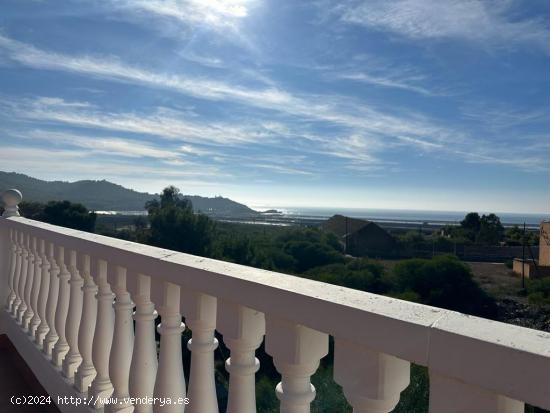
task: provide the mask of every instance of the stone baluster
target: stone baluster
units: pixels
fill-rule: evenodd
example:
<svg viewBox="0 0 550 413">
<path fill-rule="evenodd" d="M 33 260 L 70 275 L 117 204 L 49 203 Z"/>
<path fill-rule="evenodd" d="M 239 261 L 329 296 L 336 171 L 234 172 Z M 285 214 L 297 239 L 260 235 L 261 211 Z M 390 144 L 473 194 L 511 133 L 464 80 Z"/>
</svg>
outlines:
<svg viewBox="0 0 550 413">
<path fill-rule="evenodd" d="M 430 371 L 430 390 L 429 413 L 523 413 L 525 409 L 523 402 L 506 397 L 481 388 Z"/>
<path fill-rule="evenodd" d="M 35 341 L 39 348 L 43 349 L 45 336 L 49 331 L 49 325 L 47 319 L 47 307 L 50 285 L 50 272 L 51 266 L 46 253 L 46 244 L 44 240 L 41 240 L 40 248 L 41 262 L 42 262 L 41 269 L 41 276 L 40 289 L 38 299 L 38 312 L 40 319 L 40 323 L 37 328 L 35 336 Z"/>
<path fill-rule="evenodd" d="M 27 277 L 25 285 L 24 294 L 26 304 L 26 308 L 22 315 L 22 326 L 25 331 L 29 331 L 29 327 L 30 321 L 34 313 L 32 309 L 32 304 L 31 300 L 32 296 L 32 291 L 34 283 L 36 245 L 36 237 L 29 237 L 28 242 L 28 264 Z"/>
<path fill-rule="evenodd" d="M 301 325 L 286 320 L 273 318 L 268 316 L 266 320 L 266 350 L 273 358 L 275 366 L 283 378 L 276 388 L 276 394 L 280 402 L 280 413 L 309 413 L 311 403 L 316 396 L 315 388 L 310 381 L 310 376 L 314 374 L 319 365 L 320 359 L 328 353 L 328 335 Z"/>
<path fill-rule="evenodd" d="M 69 256 L 69 268 L 70 278 L 69 282 L 70 288 L 70 295 L 67 319 L 66 324 L 66 334 L 69 350 L 63 361 L 62 368 L 63 375 L 67 378 L 74 379 L 74 375 L 78 367 L 82 361 L 78 345 L 79 326 L 81 322 L 83 305 L 83 296 L 82 287 L 84 282 L 77 268 L 77 251 L 71 250 Z"/>
<path fill-rule="evenodd" d="M 188 398 L 196 401 L 187 406 L 187 413 L 210 413 L 219 412 L 215 387 L 214 352 L 218 345 L 218 341 L 215 337 L 217 301 L 216 297 L 200 293 L 184 290 L 181 304 L 188 328 L 192 330 L 192 337 L 188 343 L 188 348 L 191 352 L 191 365 L 188 389 Z"/>
<path fill-rule="evenodd" d="M 157 352 L 154 328 L 154 321 L 157 317 L 157 313 L 153 304 L 150 299 L 151 277 L 139 273 L 136 278 L 136 288 L 133 297 L 136 305 L 136 309 L 134 313 L 135 327 L 135 334 L 134 345 L 130 370 L 129 387 L 131 397 L 142 400 L 144 403 L 135 403 L 134 410 L 137 413 L 152 413 L 153 409 L 152 404 L 146 401 L 148 397 L 153 397 L 153 394 L 158 364 L 157 359 Z"/>
<path fill-rule="evenodd" d="M 53 347 L 59 338 L 56 330 L 55 321 L 56 308 L 57 308 L 59 292 L 59 278 L 60 268 L 55 260 L 54 251 L 55 247 L 53 243 L 49 243 L 47 250 L 47 259 L 50 265 L 49 289 L 48 293 L 46 309 L 46 319 L 49 330 L 45 337 L 43 344 L 43 351 L 47 356 L 51 357 Z"/>
<path fill-rule="evenodd" d="M 20 299 L 20 303 L 16 310 L 16 319 L 17 323 L 22 325 L 23 321 L 22 319 L 23 315 L 27 308 L 27 304 L 25 300 L 25 288 L 29 266 L 29 250 L 30 236 L 28 235 L 21 234 L 22 258 L 21 272 L 20 274 L 18 290 Z"/>
<path fill-rule="evenodd" d="M 81 255 L 81 261 L 82 277 L 84 280 L 84 284 L 82 288 L 83 294 L 83 301 L 82 316 L 78 336 L 78 347 L 82 357 L 82 361 L 75 374 L 75 388 L 81 393 L 87 393 L 88 389 L 96 375 L 96 371 L 92 359 L 92 351 L 94 335 L 94 331 L 96 327 L 97 309 L 97 301 L 96 296 L 98 289 L 91 275 L 90 260 L 90 255 Z"/>
<path fill-rule="evenodd" d="M 113 391 L 113 387 L 109 375 L 109 359 L 112 343 L 114 324 L 113 297 L 114 297 L 107 279 L 107 262 L 103 260 L 99 259 L 97 263 L 98 269 L 94 274 L 95 280 L 98 287 L 97 300 L 97 316 L 93 341 L 92 352 L 93 363 L 96 370 L 96 375 L 90 387 L 90 396 L 100 400 L 93 406 L 97 409 L 104 407 L 101 400 L 110 397 Z"/>
<path fill-rule="evenodd" d="M 16 269 L 15 269 L 13 285 L 14 289 L 14 299 L 12 303 L 11 309 L 11 313 L 12 317 L 16 318 L 17 313 L 17 309 L 21 302 L 21 298 L 19 294 L 19 281 L 21 276 L 23 252 L 21 240 L 22 236 L 21 232 L 15 231 L 14 238 L 16 249 Z"/>
<path fill-rule="evenodd" d="M 70 297 L 70 289 L 69 280 L 71 276 L 67 268 L 65 260 L 66 256 L 64 247 L 60 246 L 58 248 L 58 265 L 60 269 L 58 277 L 59 281 L 59 287 L 58 302 L 55 317 L 55 327 L 59 338 L 53 349 L 52 356 L 52 362 L 56 367 L 61 368 L 63 360 L 68 352 L 69 350 L 69 346 L 66 335 L 66 326 Z"/>
<path fill-rule="evenodd" d="M 354 413 L 390 413 L 399 402 L 400 394 L 410 383 L 410 363 L 390 355 L 374 351 L 351 342 L 336 339 L 335 344 L 334 373 L 335 381 L 343 387 L 344 394 L 352 407 Z"/>
<path fill-rule="evenodd" d="M 134 411 L 134 407 L 129 401 L 129 376 L 132 357 L 134 334 L 134 329 L 132 317 L 133 303 L 130 298 L 130 295 L 127 289 L 127 270 L 123 267 L 117 266 L 114 282 L 112 283 L 115 296 L 115 302 L 114 306 L 115 314 L 115 320 L 113 342 L 109 362 L 109 371 L 113 387 L 113 397 L 117 403 L 109 406 L 111 412 L 119 412 L 130 413 Z"/>
<path fill-rule="evenodd" d="M 230 373 L 228 402 L 227 413 L 256 413 L 255 378 L 255 374 L 258 370 L 260 365 L 258 360 L 255 356 L 256 349 L 261 345 L 265 332 L 265 318 L 263 313 L 238 304 L 220 300 L 217 316 L 217 328 L 223 335 L 224 344 L 231 350 L 231 357 L 226 360 L 226 370 Z"/>
<path fill-rule="evenodd" d="M 181 333 L 186 329 L 181 319 L 180 306 L 180 286 L 167 282 L 163 282 L 163 303 L 159 310 L 162 320 L 157 329 L 161 335 L 160 346 L 159 362 L 154 390 L 154 397 L 161 398 L 170 398 L 174 404 L 162 406 L 158 403 L 153 406 L 154 413 L 180 413 L 184 412 L 185 406 L 183 402 L 186 396 L 185 378 L 183 373 L 181 339 Z M 202 400 L 195 400 L 196 403 L 200 404 Z"/>
<path fill-rule="evenodd" d="M 23 267 L 23 256 L 22 235 L 21 231 L 16 231 L 15 239 L 17 252 L 16 263 L 16 271 L 14 277 L 14 288 L 15 298 L 12 306 L 12 310 L 11 314 L 14 319 L 18 318 L 17 317 L 17 309 L 21 303 L 21 297 L 19 294 L 19 284 Z"/>
<path fill-rule="evenodd" d="M 14 305 L 17 295 L 18 279 L 16 284 L 15 275 L 17 271 L 17 264 L 18 260 L 17 255 L 17 231 L 13 229 L 10 229 L 10 256 L 9 260 L 10 264 L 8 267 L 9 271 L 9 292 L 7 297 L 6 310 L 13 316 L 15 316 Z M 19 216 L 19 209 L 18 205 L 22 200 L 22 196 L 21 192 L 15 189 L 8 189 L 1 194 L 1 197 L 4 209 L 2 216 L 4 218 Z"/>
<path fill-rule="evenodd" d="M 8 283 L 9 293 L 7 298 L 6 309 L 8 313 L 11 313 L 13 304 L 16 298 L 14 286 L 14 282 L 15 278 L 17 263 L 17 246 L 15 238 L 16 238 L 16 231 L 10 228 L 10 238 L 9 236 L 10 244 L 10 257 L 9 276 Z"/>
<path fill-rule="evenodd" d="M 36 331 L 40 322 L 40 317 L 38 307 L 38 301 L 40 289 L 42 281 L 41 279 L 42 273 L 42 255 L 44 248 L 44 240 L 35 239 L 34 248 L 34 260 L 35 262 L 33 284 L 31 294 L 31 301 L 32 317 L 29 323 L 29 335 L 34 342 L 36 335 Z"/>
</svg>

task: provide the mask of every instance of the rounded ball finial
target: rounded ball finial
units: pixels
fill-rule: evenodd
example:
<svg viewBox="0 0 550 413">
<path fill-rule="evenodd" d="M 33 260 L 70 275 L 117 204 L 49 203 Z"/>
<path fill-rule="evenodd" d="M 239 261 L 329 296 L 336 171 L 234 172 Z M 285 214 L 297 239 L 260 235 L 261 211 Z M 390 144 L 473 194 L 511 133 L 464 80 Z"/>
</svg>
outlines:
<svg viewBox="0 0 550 413">
<path fill-rule="evenodd" d="M 2 193 L 2 199 L 4 206 L 5 212 L 4 210 L 3 217 L 18 216 L 19 214 L 18 204 L 23 200 L 22 195 L 20 191 L 16 189 L 9 189 Z"/>
</svg>

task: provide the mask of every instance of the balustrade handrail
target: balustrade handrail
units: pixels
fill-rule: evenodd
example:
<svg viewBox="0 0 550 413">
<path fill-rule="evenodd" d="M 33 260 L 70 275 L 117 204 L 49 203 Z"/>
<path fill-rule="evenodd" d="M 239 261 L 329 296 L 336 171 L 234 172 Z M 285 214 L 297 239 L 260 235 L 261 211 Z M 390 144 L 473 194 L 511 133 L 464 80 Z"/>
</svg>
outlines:
<svg viewBox="0 0 550 413">
<path fill-rule="evenodd" d="M 281 320 L 332 336 L 343 345 L 359 346 L 369 352 L 384 354 L 428 367 L 432 373 L 514 399 L 523 401 L 545 408 L 550 408 L 550 334 L 548 333 L 466 315 L 455 312 L 288 275 L 192 255 L 43 223 L 17 216 L 0 219 L 0 235 L 7 234 L 12 230 L 21 232 L 72 251 L 92 256 L 91 273 L 99 272 L 97 260 L 108 261 L 107 277 L 113 290 L 117 279 L 117 268 L 124 268 L 128 291 L 139 296 L 137 279 L 141 274 L 151 277 L 151 301 L 157 303 L 166 302 L 167 298 L 163 283 L 170 283 L 181 287 L 182 292 L 189 291 L 213 297 L 224 302 L 237 304 L 265 314 L 268 327 L 276 331 Z M 181 308 L 184 316 L 185 298 L 182 294 Z"/>
</svg>

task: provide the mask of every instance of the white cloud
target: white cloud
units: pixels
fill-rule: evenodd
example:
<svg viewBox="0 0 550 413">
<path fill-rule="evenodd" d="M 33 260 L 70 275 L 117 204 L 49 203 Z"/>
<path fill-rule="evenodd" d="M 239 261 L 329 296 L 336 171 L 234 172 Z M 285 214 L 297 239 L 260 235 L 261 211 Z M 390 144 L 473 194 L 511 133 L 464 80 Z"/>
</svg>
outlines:
<svg viewBox="0 0 550 413">
<path fill-rule="evenodd" d="M 0 46 L 8 50 L 12 59 L 20 63 L 34 68 L 65 71 L 117 81 L 146 85 L 150 87 L 167 89 L 197 98 L 238 103 L 260 109 L 272 110 L 294 118 L 326 122 L 350 128 L 357 128 L 387 136 L 402 134 L 424 135 L 428 132 L 433 135 L 436 131 L 429 122 L 419 121 L 407 116 L 399 116 L 383 113 L 362 102 L 357 102 L 350 98 L 331 95 L 296 95 L 286 90 L 275 87 L 256 89 L 241 87 L 225 82 L 203 78 L 194 78 L 178 75 L 152 72 L 124 64 L 117 59 L 112 58 L 83 56 L 72 56 L 39 50 L 33 46 L 0 36 Z"/>
<path fill-rule="evenodd" d="M 137 172 L 141 176 L 154 177 L 202 179 L 206 180 L 227 178 L 231 175 L 214 167 L 200 164 L 186 163 L 184 167 L 165 167 L 163 162 L 136 165 L 133 161 L 115 160 L 101 156 L 97 156 L 92 152 L 85 150 L 54 150 L 41 147 L 25 146 L 3 146 L 0 152 L 0 160 L 3 170 L 12 170 L 42 177 L 46 174 L 50 177 L 60 178 L 68 175 L 74 177 L 99 179 L 104 178 L 135 177 Z"/>
<path fill-rule="evenodd" d="M 233 145 L 282 143 L 292 146 L 303 142 L 301 148 L 308 153 L 333 150 L 332 156 L 363 167 L 380 164 L 380 153 L 392 148 L 396 143 L 405 144 L 418 151 L 437 150 L 442 154 L 465 157 L 465 146 L 473 147 L 473 139 L 462 130 L 440 125 L 432 119 L 414 112 L 396 108 L 381 110 L 366 102 L 343 96 L 320 94 L 298 94 L 276 86 L 258 89 L 239 86 L 223 81 L 204 78 L 192 78 L 185 75 L 154 72 L 126 64 L 113 57 L 74 56 L 45 51 L 0 35 L 0 49 L 4 49 L 13 61 L 33 68 L 71 72 L 93 77 L 171 90 L 186 96 L 229 103 L 234 114 L 241 110 L 235 103 L 264 111 L 261 115 L 234 116 L 231 122 L 197 118 L 184 112 L 165 108 L 157 108 L 150 113 L 116 112 L 103 111 L 86 102 L 72 102 L 50 97 L 12 102 L 11 110 L 17 117 L 38 122 L 57 123 L 89 128 L 151 135 L 163 138 L 180 140 L 188 144 Z M 412 83 L 422 79 L 412 72 L 408 77 L 369 78 L 373 82 L 393 82 L 392 87 L 411 87 Z M 266 109 L 279 115 L 279 122 L 265 121 L 271 114 L 265 112 Z M 489 142 L 477 138 L 473 152 L 485 146 Z M 368 146 L 356 146 L 356 136 L 369 141 Z M 317 142 L 317 148 L 308 147 L 306 141 Z M 333 134 L 344 138 L 332 138 Z"/>
<path fill-rule="evenodd" d="M 239 20 L 248 16 L 250 5 L 255 1 L 249 0 L 188 0 L 184 1 L 178 0 L 118 0 L 111 2 L 113 7 L 131 13 L 168 18 L 187 24 L 203 26 L 210 26 L 222 29 L 235 28 Z"/>
<path fill-rule="evenodd" d="M 391 32 L 413 39 L 457 39 L 506 48 L 511 46 L 532 45 L 550 54 L 550 28 L 544 20 L 535 18 L 517 19 L 512 16 L 514 7 L 520 3 L 513 0 L 383 0 L 358 1 L 353 0 L 335 8 L 343 21 L 368 27 L 374 29 Z"/>
<path fill-rule="evenodd" d="M 44 140 L 49 142 L 66 146 L 74 146 L 85 149 L 89 149 L 94 153 L 99 153 L 127 157 L 144 157 L 164 159 L 170 159 L 178 156 L 177 152 L 141 142 L 136 140 L 126 139 L 115 137 L 96 136 L 65 132 L 35 129 L 30 131 L 20 133 L 20 136 L 26 139 L 31 139 L 35 141 Z"/>
<path fill-rule="evenodd" d="M 157 108 L 152 112 L 146 114 L 129 112 L 104 112 L 92 106 L 79 106 L 79 102 L 73 103 L 58 99 L 42 98 L 31 100 L 17 100 L 8 104 L 8 107 L 17 118 L 50 123 L 63 124 L 94 129 L 99 129 L 151 135 L 167 139 L 184 141 L 188 143 L 218 145 L 229 145 L 241 143 L 264 142 L 277 138 L 273 132 L 260 126 L 244 126 L 213 121 L 209 122 L 200 121 L 194 118 L 187 120 L 185 112 L 164 108 Z"/>
<path fill-rule="evenodd" d="M 12 60 L 26 66 L 38 69 L 55 70 L 86 75 L 107 80 L 138 84 L 175 91 L 193 97 L 210 100 L 228 100 L 263 108 L 278 108 L 292 103 L 293 97 L 284 91 L 273 87 L 261 89 L 251 89 L 215 80 L 204 78 L 195 78 L 177 74 L 159 73 L 128 65 L 111 56 L 75 56 L 42 50 L 28 44 L 0 35 L 0 48 L 4 49 Z"/>
<path fill-rule="evenodd" d="M 372 84 L 378 86 L 406 90 L 428 96 L 436 95 L 432 91 L 417 84 L 414 84 L 421 78 L 409 78 L 411 79 L 372 74 L 367 72 L 352 72 L 350 73 L 343 73 L 339 75 L 340 79 L 352 80 L 364 83 Z"/>
</svg>

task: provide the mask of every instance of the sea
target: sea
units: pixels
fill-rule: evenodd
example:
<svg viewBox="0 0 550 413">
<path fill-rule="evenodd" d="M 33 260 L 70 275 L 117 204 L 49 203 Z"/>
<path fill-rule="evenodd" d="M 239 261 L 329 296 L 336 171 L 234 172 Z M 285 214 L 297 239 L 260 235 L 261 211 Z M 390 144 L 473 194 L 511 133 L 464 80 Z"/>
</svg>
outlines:
<svg viewBox="0 0 550 413">
<path fill-rule="evenodd" d="M 445 211 L 423 210 L 393 209 L 349 208 L 305 207 L 275 207 L 259 205 L 250 207 L 258 211 L 275 210 L 279 212 L 284 216 L 304 220 L 310 219 L 313 220 L 325 219 L 337 214 L 384 223 L 406 223 L 411 224 L 424 223 L 430 225 L 453 224 L 458 224 L 465 216 L 469 212 L 465 211 Z M 507 226 L 511 226 L 516 225 L 521 226 L 525 223 L 530 228 L 538 227 L 541 221 L 550 220 L 550 214 L 524 213 L 515 213 L 504 212 L 495 214 L 500 217 L 502 223 Z"/>
<path fill-rule="evenodd" d="M 274 213 L 265 214 L 266 218 L 270 217 L 273 219 L 267 219 L 266 224 L 283 225 L 298 222 L 318 222 L 337 214 L 368 220 L 381 223 L 396 224 L 439 226 L 448 224 L 457 225 L 466 215 L 467 211 L 445 211 L 423 210 L 393 209 L 349 208 L 309 207 L 255 205 L 250 208 L 261 212 L 271 210 L 278 211 Z M 550 220 L 550 214 L 497 212 L 503 224 L 508 227 L 516 225 L 521 226 L 525 223 L 528 228 L 533 229 L 538 228 L 541 221 Z M 125 215 L 145 215 L 147 211 L 95 211 L 99 214 L 108 215 L 120 214 Z M 256 219 L 249 222 L 259 224 L 263 223 Z M 248 222 L 240 220 L 240 222 Z"/>
</svg>

